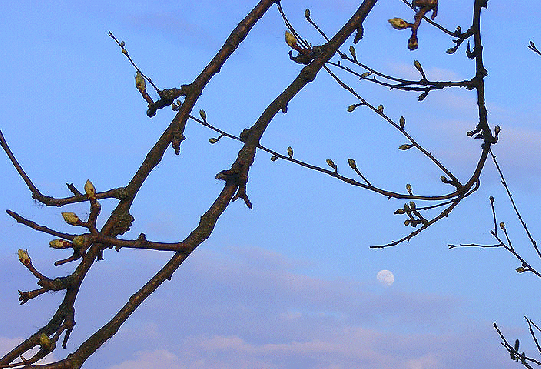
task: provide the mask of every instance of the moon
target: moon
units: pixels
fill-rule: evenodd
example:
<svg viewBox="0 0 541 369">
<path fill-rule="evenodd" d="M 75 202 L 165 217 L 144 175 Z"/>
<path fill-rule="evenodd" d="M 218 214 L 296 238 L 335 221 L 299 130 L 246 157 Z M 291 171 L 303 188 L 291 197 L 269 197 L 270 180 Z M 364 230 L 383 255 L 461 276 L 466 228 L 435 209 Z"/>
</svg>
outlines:
<svg viewBox="0 0 541 369">
<path fill-rule="evenodd" d="M 391 271 L 387 270 L 382 270 L 377 273 L 377 278 L 379 282 L 387 286 L 389 286 L 393 284 L 394 282 L 394 275 Z"/>
</svg>

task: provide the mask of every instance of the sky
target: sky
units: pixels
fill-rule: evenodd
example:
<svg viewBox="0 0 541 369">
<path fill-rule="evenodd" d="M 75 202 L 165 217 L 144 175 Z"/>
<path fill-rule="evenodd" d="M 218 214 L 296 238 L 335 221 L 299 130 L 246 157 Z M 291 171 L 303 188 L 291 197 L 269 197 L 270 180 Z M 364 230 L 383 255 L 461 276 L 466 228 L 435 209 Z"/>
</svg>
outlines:
<svg viewBox="0 0 541 369">
<path fill-rule="evenodd" d="M 523 315 L 538 320 L 541 291 L 536 276 L 516 273 L 517 261 L 502 249 L 448 248 L 449 243 L 491 243 L 492 218 L 488 198 L 494 195 L 499 219 L 505 221 L 515 245 L 533 265 L 539 265 L 511 209 L 494 167 L 487 162 L 480 189 L 443 220 L 409 242 L 380 251 L 368 247 L 401 238 L 409 230 L 393 212 L 404 205 L 328 177 L 258 151 L 247 188 L 254 209 L 232 203 L 218 222 L 212 236 L 136 311 L 115 336 L 84 364 L 85 369 L 149 368 L 158 363 L 165 368 L 377 368 L 386 369 L 515 368 L 492 326 L 495 320 L 511 341 L 520 337 L 523 348 L 532 348 Z M 16 157 L 42 193 L 57 197 L 70 196 L 66 182 L 81 188 L 89 178 L 100 191 L 125 185 L 175 114 L 166 108 L 151 119 L 145 115 L 146 105 L 135 88 L 134 71 L 107 32 L 124 41 L 135 63 L 161 88 L 179 87 L 195 78 L 256 1 L 95 1 L 90 3 L 21 1 L 0 13 L 2 131 Z M 490 2 L 482 20 L 489 124 L 501 126 L 500 141 L 494 149 L 516 201 L 534 237 L 541 233 L 538 220 L 541 140 L 539 82 L 541 58 L 526 48 L 530 39 L 541 44 L 537 21 L 541 15 L 541 5 L 538 1 Z M 397 150 L 405 139 L 366 108 L 347 113 L 347 106 L 357 101 L 323 73 L 290 103 L 287 114 L 276 115 L 261 143 L 284 154 L 291 145 L 297 158 L 323 167 L 330 157 L 345 175 L 351 176 L 346 159 L 355 158 L 360 169 L 374 183 L 401 192 L 407 184 L 430 193 L 446 191 L 439 172 L 417 152 Z M 138 195 L 131 211 L 136 220 L 126 238 L 134 238 L 143 231 L 150 240 L 175 241 L 184 239 L 224 186 L 214 175 L 232 164 L 241 145 L 225 138 L 212 146 L 208 140 L 217 134 L 189 121 L 179 157 L 169 150 Z M 295 77 L 302 67 L 289 60 L 282 19 L 273 6 L 205 90 L 194 110 L 205 109 L 209 123 L 236 135 L 252 124 L 267 106 Z M 480 143 L 465 136 L 477 123 L 475 93 L 464 90 L 433 92 L 421 103 L 414 95 L 350 79 L 361 96 L 397 119 L 403 114 L 411 134 L 462 179 L 468 178 L 480 152 Z M 0 352 L 8 351 L 48 321 L 63 295 L 48 294 L 19 307 L 17 290 L 36 289 L 36 280 L 17 260 L 17 248 L 27 249 L 37 269 L 51 277 L 67 275 L 75 265 L 53 266 L 54 261 L 69 256 L 65 251 L 48 248 L 49 236 L 27 229 L 6 215 L 0 216 Z M 386 20 L 394 17 L 413 18 L 411 11 L 399 0 L 380 1 L 365 21 L 365 37 L 356 47 L 358 59 L 379 71 L 406 78 L 419 78 L 412 61 L 419 59 L 429 79 L 459 80 L 471 78 L 475 65 L 465 57 L 463 47 L 454 55 L 445 54 L 452 41 L 424 23 L 419 32 L 419 50 L 407 51 L 408 32 L 393 30 Z M 171 256 L 164 252 L 123 250 L 105 253 L 105 260 L 95 264 L 83 285 L 76 307 L 76 325 L 67 350 L 57 349 L 52 359 L 64 357 L 107 321 Z M 59 211 L 73 211 L 84 217 L 90 211 L 85 203 L 50 209 L 35 202 L 5 155 L 0 162 L 0 206 L 55 229 L 73 232 L 63 221 Z M 309 7 L 314 21 L 331 36 L 357 9 L 358 1 L 282 1 L 282 6 L 297 30 L 315 46 L 324 42 L 304 19 L 304 9 Z M 450 29 L 469 27 L 473 0 L 441 1 L 437 20 Z M 101 225 L 117 203 L 102 200 Z M 381 270 L 393 273 L 394 283 L 382 283 Z"/>
</svg>

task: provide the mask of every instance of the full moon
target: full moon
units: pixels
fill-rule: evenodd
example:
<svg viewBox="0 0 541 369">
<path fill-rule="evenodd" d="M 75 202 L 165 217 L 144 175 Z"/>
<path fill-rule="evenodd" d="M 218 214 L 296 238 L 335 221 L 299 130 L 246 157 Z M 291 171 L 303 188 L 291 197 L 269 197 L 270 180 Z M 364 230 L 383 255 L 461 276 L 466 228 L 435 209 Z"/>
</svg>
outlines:
<svg viewBox="0 0 541 369">
<path fill-rule="evenodd" d="M 379 282 L 387 286 L 389 286 L 393 284 L 394 282 L 394 276 L 392 272 L 388 270 L 382 270 L 377 273 L 377 278 Z"/>
</svg>

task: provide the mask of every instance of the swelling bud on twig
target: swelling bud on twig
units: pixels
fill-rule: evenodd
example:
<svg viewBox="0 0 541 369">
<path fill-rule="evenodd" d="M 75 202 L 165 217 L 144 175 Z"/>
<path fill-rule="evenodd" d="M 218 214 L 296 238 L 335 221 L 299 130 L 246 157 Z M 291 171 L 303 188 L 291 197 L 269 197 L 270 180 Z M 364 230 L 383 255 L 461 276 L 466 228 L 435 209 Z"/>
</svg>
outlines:
<svg viewBox="0 0 541 369">
<path fill-rule="evenodd" d="M 291 158 L 293 157 L 293 150 L 291 146 L 288 146 L 287 151 L 287 153 L 290 159 Z"/>
<path fill-rule="evenodd" d="M 357 107 L 361 105 L 362 104 L 351 104 L 353 105 L 349 105 L 347 109 L 348 112 L 353 112 Z"/>
<path fill-rule="evenodd" d="M 82 248 L 86 246 L 86 243 L 87 239 L 86 235 L 78 235 L 80 236 L 75 236 L 73 239 L 73 245 L 78 248 Z"/>
<path fill-rule="evenodd" d="M 289 46 L 292 48 L 296 48 L 297 46 L 297 40 L 296 38 L 291 32 L 287 31 L 285 33 L 285 40 L 288 46 Z"/>
<path fill-rule="evenodd" d="M 139 71 L 137 71 L 135 78 L 136 84 L 136 88 L 141 92 L 145 92 L 146 90 L 146 82 L 141 72 Z"/>
<path fill-rule="evenodd" d="M 405 120 L 404 116 L 401 116 L 399 122 L 400 129 L 404 129 L 405 124 Z"/>
<path fill-rule="evenodd" d="M 202 121 L 206 121 L 206 112 L 202 109 L 200 109 L 199 112 L 200 117 L 204 120 Z"/>
<path fill-rule="evenodd" d="M 410 25 L 409 23 L 404 20 L 400 18 L 394 17 L 396 18 L 389 19 L 388 21 L 394 29 L 403 30 L 403 29 L 407 29 Z"/>
<path fill-rule="evenodd" d="M 335 163 L 330 159 L 326 159 L 326 161 L 327 165 L 333 169 L 335 171 L 337 171 L 337 167 Z"/>
<path fill-rule="evenodd" d="M 418 60 L 414 60 L 414 67 L 418 70 L 422 77 L 422 78 L 426 80 L 427 79 L 423 69 L 420 62 Z"/>
<path fill-rule="evenodd" d="M 347 161 L 348 161 L 348 166 L 349 164 L 350 168 L 354 170 L 357 169 L 356 163 L 354 159 L 349 158 Z"/>
<path fill-rule="evenodd" d="M 61 213 L 66 223 L 67 223 L 71 225 L 77 225 L 81 223 L 80 219 L 79 218 L 75 213 L 71 212 L 63 212 Z"/>
<path fill-rule="evenodd" d="M 71 248 L 72 244 L 72 243 L 66 240 L 60 239 L 56 239 L 51 241 L 50 240 L 49 245 L 50 247 L 56 249 L 62 249 Z"/>
<path fill-rule="evenodd" d="M 18 257 L 20 262 L 25 265 L 29 265 L 31 262 L 31 260 L 27 251 L 28 250 L 18 249 Z"/>
<path fill-rule="evenodd" d="M 356 60 L 356 51 L 354 46 L 350 46 L 349 49 L 350 53 L 354 60 Z"/>
<path fill-rule="evenodd" d="M 94 186 L 91 181 L 87 179 L 87 180 L 84 187 L 86 193 L 90 199 L 95 199 L 96 195 L 96 191 Z"/>
<path fill-rule="evenodd" d="M 407 150 L 413 147 L 413 144 L 403 144 L 399 146 L 399 149 L 402 150 Z"/>
</svg>

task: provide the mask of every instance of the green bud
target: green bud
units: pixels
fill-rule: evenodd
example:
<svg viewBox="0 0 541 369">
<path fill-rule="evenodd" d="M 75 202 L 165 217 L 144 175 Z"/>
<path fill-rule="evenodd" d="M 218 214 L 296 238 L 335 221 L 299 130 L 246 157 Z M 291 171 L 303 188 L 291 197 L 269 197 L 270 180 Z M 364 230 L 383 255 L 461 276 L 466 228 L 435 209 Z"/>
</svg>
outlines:
<svg viewBox="0 0 541 369">
<path fill-rule="evenodd" d="M 355 61 L 356 59 L 356 51 L 354 47 L 355 46 L 350 46 L 349 49 L 350 53 L 352 56 Z"/>
<path fill-rule="evenodd" d="M 406 184 L 406 189 L 411 196 L 412 194 L 412 188 L 411 184 L 407 183 L 409 184 Z"/>
<path fill-rule="evenodd" d="M 66 240 L 60 239 L 56 239 L 51 241 L 50 240 L 49 245 L 50 247 L 56 249 L 63 249 L 70 248 L 72 245 L 72 243 Z"/>
<path fill-rule="evenodd" d="M 356 163 L 354 159 L 349 158 L 348 160 L 348 164 L 353 170 L 357 169 Z"/>
<path fill-rule="evenodd" d="M 399 149 L 402 150 L 407 150 L 413 147 L 413 144 L 403 144 L 399 146 Z"/>
<path fill-rule="evenodd" d="M 335 170 L 337 169 L 337 167 L 335 163 L 330 159 L 326 159 L 326 162 L 328 166 Z"/>
<path fill-rule="evenodd" d="M 409 27 L 409 23 L 404 20 L 400 18 L 394 17 L 396 18 L 389 19 L 388 21 L 394 29 L 402 30 L 407 28 Z"/>
<path fill-rule="evenodd" d="M 67 223 L 71 225 L 78 225 L 79 222 L 80 224 L 80 220 L 76 214 L 72 212 L 63 212 L 61 213 L 66 223 Z"/>
<path fill-rule="evenodd" d="M 22 249 L 18 249 L 18 256 L 19 260 L 22 264 L 27 265 L 31 263 L 31 259 L 30 258 L 27 250 Z"/>
<path fill-rule="evenodd" d="M 200 117 L 204 120 L 202 121 L 206 121 L 206 112 L 202 109 L 200 109 L 199 112 Z"/>
<path fill-rule="evenodd" d="M 136 83 L 136 87 L 140 92 L 144 92 L 146 89 L 146 82 L 141 72 L 139 71 L 137 71 L 135 78 Z M 123 51 L 125 50 L 124 48 Z"/>
<path fill-rule="evenodd" d="M 293 157 L 293 150 L 291 146 L 288 146 L 287 151 L 288 156 L 291 158 Z"/>
<path fill-rule="evenodd" d="M 86 244 L 87 239 L 86 235 L 78 235 L 80 236 L 75 236 L 72 241 L 74 246 L 78 248 L 82 248 L 87 245 Z"/>
<path fill-rule="evenodd" d="M 91 181 L 87 179 L 87 180 L 84 187 L 85 191 L 85 192 L 90 199 L 94 199 L 96 196 L 96 190 L 94 186 Z"/>
</svg>

